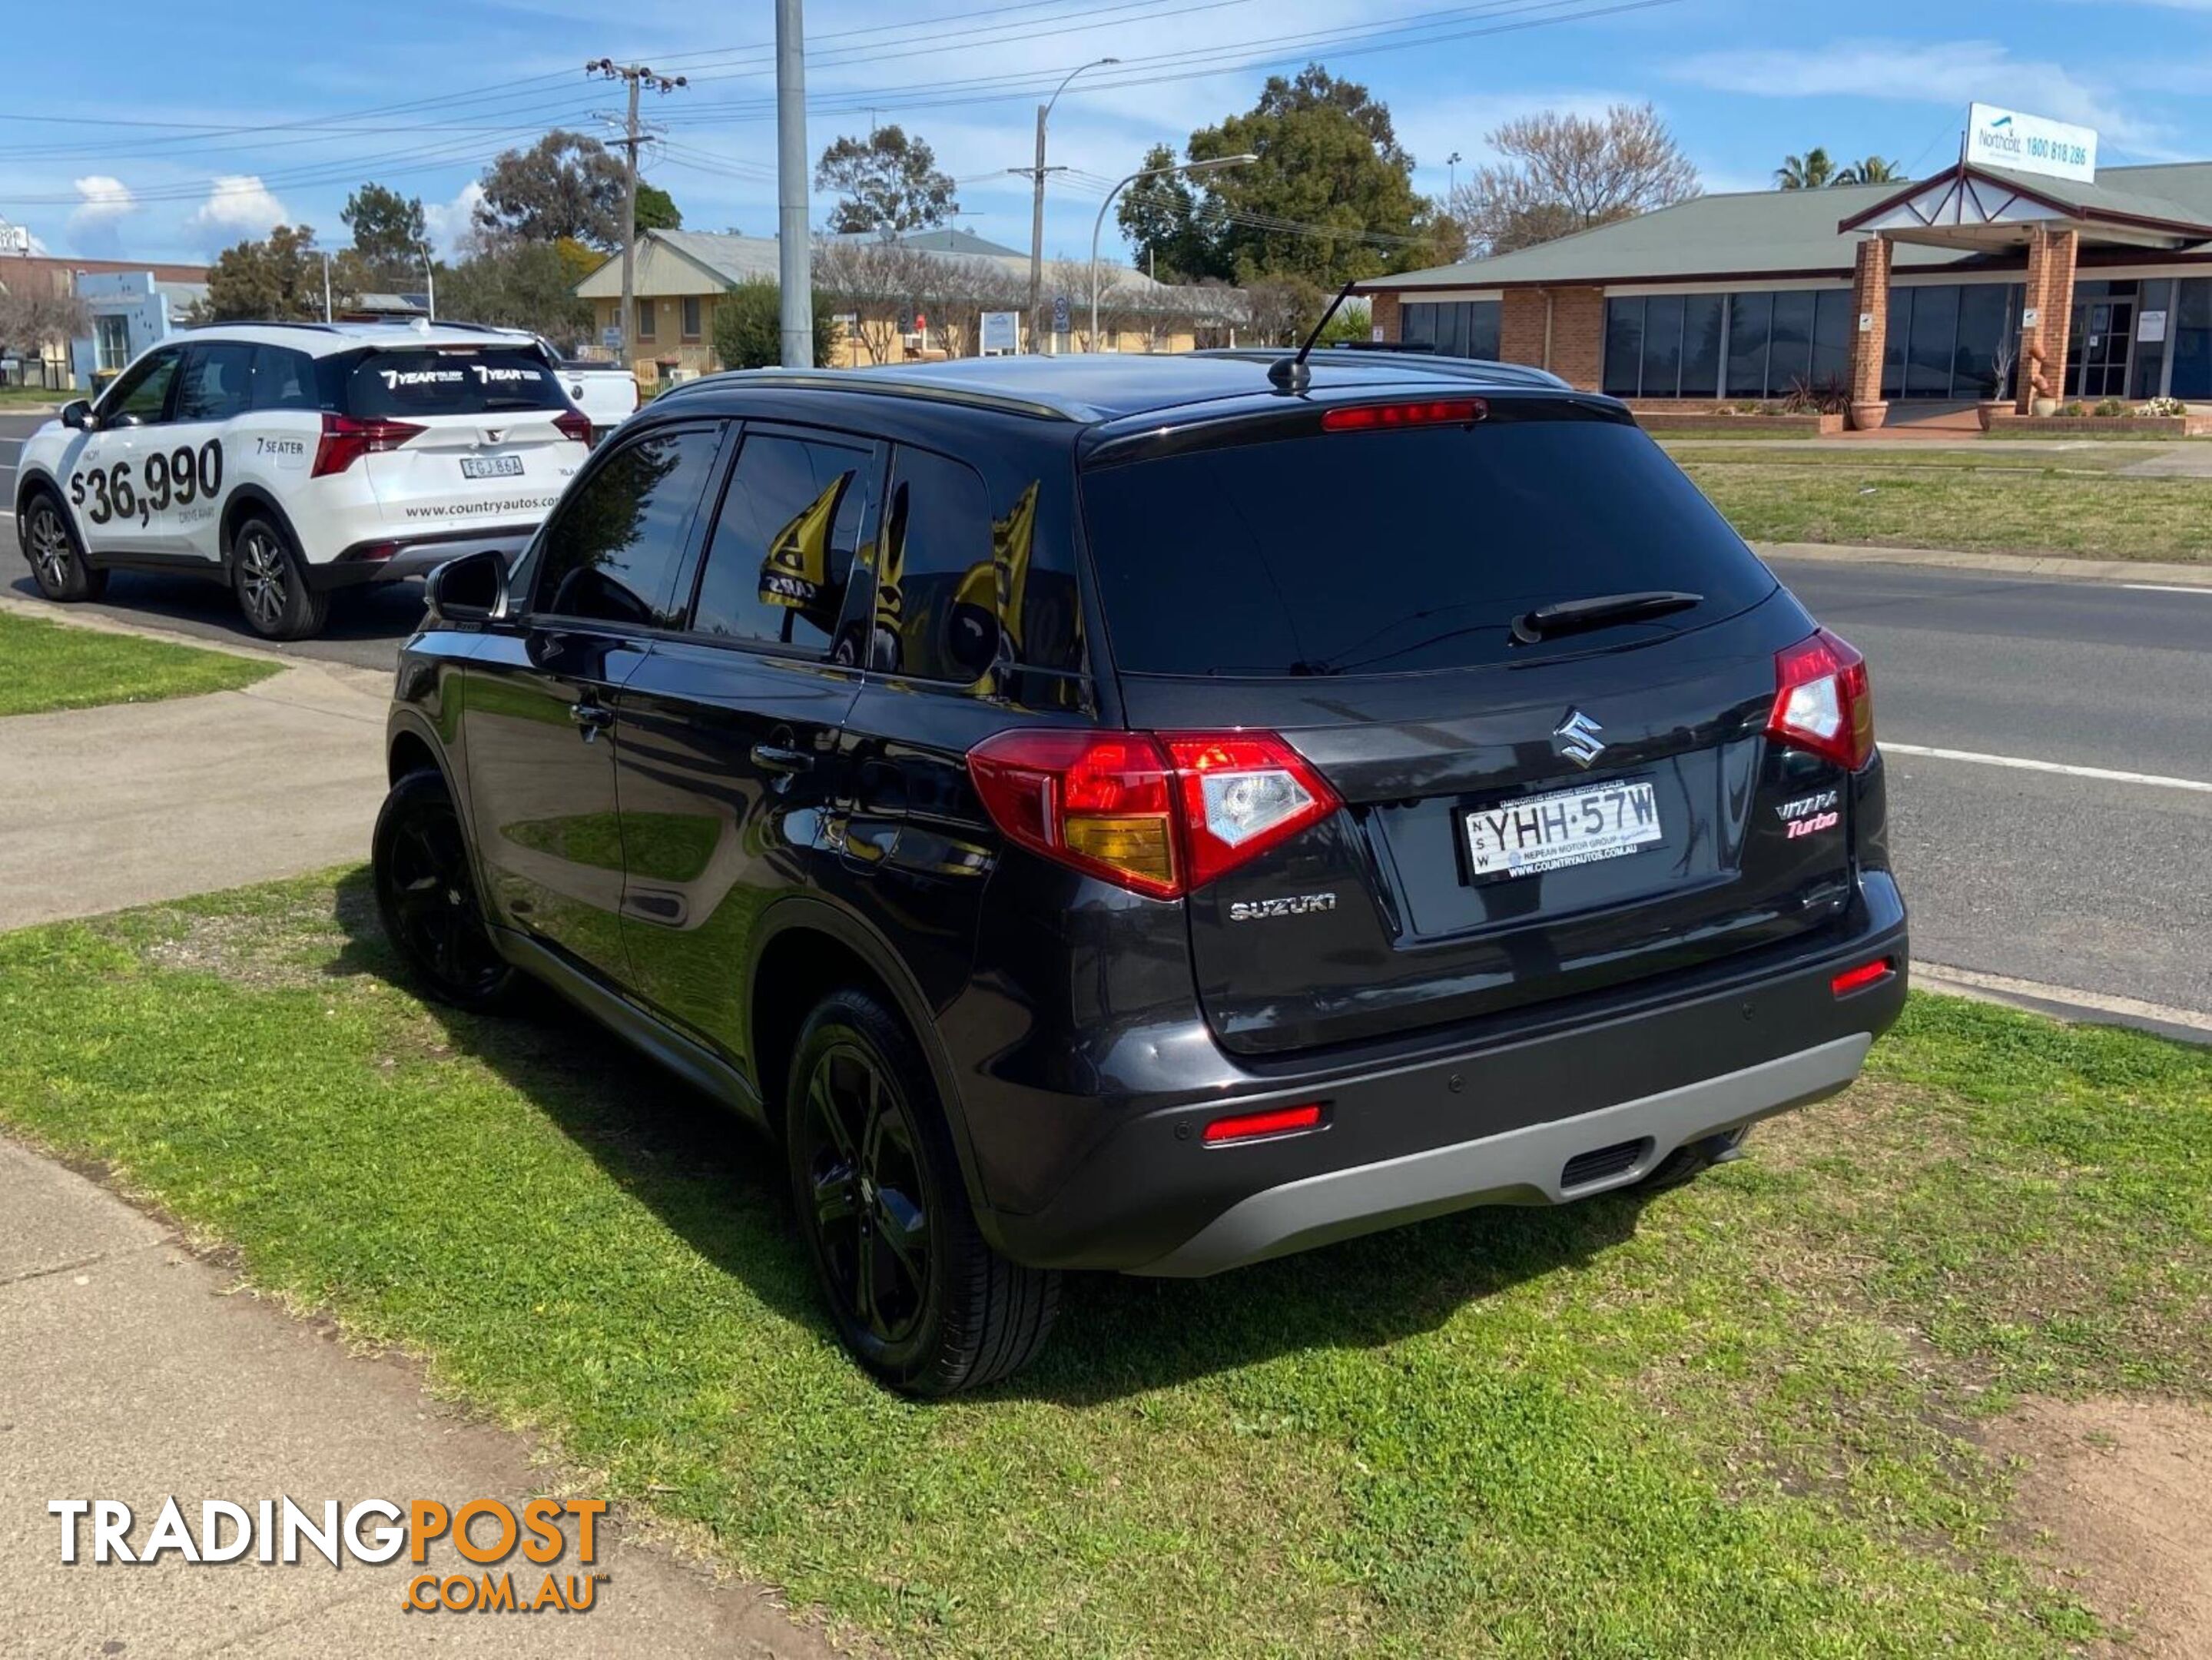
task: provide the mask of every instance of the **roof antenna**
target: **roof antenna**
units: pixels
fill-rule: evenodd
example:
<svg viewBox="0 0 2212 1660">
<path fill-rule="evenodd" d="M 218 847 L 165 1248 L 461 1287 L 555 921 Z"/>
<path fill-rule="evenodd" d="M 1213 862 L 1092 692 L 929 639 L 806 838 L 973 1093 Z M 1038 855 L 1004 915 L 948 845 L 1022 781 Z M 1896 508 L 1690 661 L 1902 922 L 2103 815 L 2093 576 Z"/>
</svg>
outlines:
<svg viewBox="0 0 2212 1660">
<path fill-rule="evenodd" d="M 1279 390 L 1293 394 L 1304 392 L 1310 384 L 1310 371 L 1306 360 L 1331 319 L 1349 296 L 1359 278 L 1349 279 L 1338 292 L 1295 356 L 1278 360 L 1269 366 L 1267 377 Z"/>
</svg>

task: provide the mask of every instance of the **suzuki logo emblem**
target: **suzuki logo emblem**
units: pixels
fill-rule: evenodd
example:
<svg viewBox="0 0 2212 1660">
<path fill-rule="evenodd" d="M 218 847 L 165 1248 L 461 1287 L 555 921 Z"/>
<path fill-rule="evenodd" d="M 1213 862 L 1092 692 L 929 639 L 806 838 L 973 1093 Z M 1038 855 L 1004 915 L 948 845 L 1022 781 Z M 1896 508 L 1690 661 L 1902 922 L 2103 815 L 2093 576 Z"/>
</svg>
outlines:
<svg viewBox="0 0 2212 1660">
<path fill-rule="evenodd" d="M 1599 736 L 1602 729 L 1597 721 L 1577 709 L 1571 708 L 1553 733 L 1555 745 L 1563 755 L 1587 769 L 1607 747 Z"/>
</svg>

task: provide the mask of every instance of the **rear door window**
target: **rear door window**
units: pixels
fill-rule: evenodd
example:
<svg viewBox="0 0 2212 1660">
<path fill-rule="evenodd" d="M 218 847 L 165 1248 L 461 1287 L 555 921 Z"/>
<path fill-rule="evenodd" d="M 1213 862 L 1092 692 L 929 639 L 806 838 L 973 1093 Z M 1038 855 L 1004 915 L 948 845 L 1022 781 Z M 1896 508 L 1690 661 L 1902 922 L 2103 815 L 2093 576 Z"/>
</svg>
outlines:
<svg viewBox="0 0 2212 1660">
<path fill-rule="evenodd" d="M 316 410 L 319 405 L 313 362 L 305 354 L 279 347 L 260 346 L 254 348 L 252 388 L 253 407 L 258 410 Z"/>
<path fill-rule="evenodd" d="M 993 522 L 983 479 L 973 468 L 932 453 L 900 447 L 894 463 L 886 515 L 884 560 L 877 589 L 871 666 L 877 670 L 919 678 L 971 684 L 992 666 L 998 642 L 999 573 L 994 557 Z"/>
<path fill-rule="evenodd" d="M 563 500 L 544 532 L 536 591 L 539 612 L 638 626 L 673 627 L 678 620 L 672 591 L 690 541 L 693 523 L 724 435 L 718 425 L 656 431 L 623 445 Z"/>
<path fill-rule="evenodd" d="M 240 343 L 213 343 L 192 346 L 187 351 L 174 403 L 173 419 L 177 423 L 222 422 L 245 413 L 251 408 L 253 346 Z"/>
<path fill-rule="evenodd" d="M 477 415 L 568 407 L 568 399 L 551 368 L 538 353 L 526 348 L 428 349 L 374 351 L 356 362 L 347 379 L 346 410 L 356 417 L 368 419 Z"/>
<path fill-rule="evenodd" d="M 1639 429 L 1559 408 L 1511 409 L 1497 400 L 1487 419 L 1471 424 L 1331 433 L 1237 442 L 1088 470 L 1084 507 L 1115 665 L 1130 673 L 1259 677 L 1427 672 L 1528 660 L 1677 633 L 1741 611 L 1771 593 L 1775 581 L 1696 488 Z M 1510 641 L 1514 617 L 1553 602 L 1664 588 L 1701 594 L 1701 604 L 1662 617 L 1516 648 Z"/>
<path fill-rule="evenodd" d="M 744 441 L 708 544 L 692 628 L 702 635 L 784 648 L 854 666 L 860 662 L 861 631 L 857 622 L 841 629 L 860 549 L 874 531 L 881 471 L 873 447 L 754 430 Z"/>
</svg>

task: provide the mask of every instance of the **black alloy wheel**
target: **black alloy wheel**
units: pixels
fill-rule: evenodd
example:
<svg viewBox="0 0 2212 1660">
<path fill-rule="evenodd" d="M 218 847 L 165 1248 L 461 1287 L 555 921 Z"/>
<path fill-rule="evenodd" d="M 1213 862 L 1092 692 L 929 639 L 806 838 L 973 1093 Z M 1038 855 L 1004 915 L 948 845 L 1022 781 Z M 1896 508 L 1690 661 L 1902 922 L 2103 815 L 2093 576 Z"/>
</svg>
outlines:
<svg viewBox="0 0 2212 1660">
<path fill-rule="evenodd" d="M 232 545 L 232 576 L 241 612 L 256 634 L 274 640 L 298 640 L 319 633 L 328 616 L 329 595 L 310 588 L 304 567 L 281 530 L 264 518 L 248 518 L 238 529 Z"/>
<path fill-rule="evenodd" d="M 1014 1263 L 994 1250 L 979 1230 L 928 1066 L 908 1028 L 872 993 L 853 987 L 826 996 L 805 1022 L 788 1075 L 783 1130 L 793 1199 L 831 1319 L 846 1349 L 883 1383 L 913 1395 L 943 1396 L 994 1382 L 1024 1366 L 1042 1347 L 1058 1309 L 1059 1274 Z"/>
<path fill-rule="evenodd" d="M 387 936 L 413 973 L 436 997 L 465 1008 L 489 1012 L 511 1002 L 520 976 L 495 950 L 483 920 L 458 812 L 440 773 L 428 769 L 409 775 L 393 787 L 379 817 L 373 843 L 375 888 L 380 911 Z"/>
</svg>

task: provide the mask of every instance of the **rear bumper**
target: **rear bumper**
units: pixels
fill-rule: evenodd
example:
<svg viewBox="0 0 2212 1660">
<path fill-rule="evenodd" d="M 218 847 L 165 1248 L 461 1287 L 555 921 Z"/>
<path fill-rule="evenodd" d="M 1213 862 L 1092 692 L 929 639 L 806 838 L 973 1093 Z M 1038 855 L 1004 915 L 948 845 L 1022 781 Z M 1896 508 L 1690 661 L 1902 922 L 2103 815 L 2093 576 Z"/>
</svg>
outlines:
<svg viewBox="0 0 2212 1660">
<path fill-rule="evenodd" d="M 1043 1203 L 1026 1211 L 986 1210 L 980 1220 L 1002 1251 L 1033 1265 L 1198 1276 L 1478 1204 L 1560 1204 L 1637 1183 L 1680 1146 L 1838 1092 L 1852 1082 L 1873 1040 L 1895 1021 L 1905 999 L 1908 949 L 1904 908 L 1887 873 L 1866 873 L 1854 921 L 1787 952 L 1761 952 L 1677 980 L 1644 985 L 1637 998 L 1571 1020 L 1534 1016 L 1360 1064 L 1341 1053 L 1303 1064 L 1248 1070 L 1225 1088 L 1218 1048 L 1193 1031 L 1181 1058 L 1209 1077 L 1181 1096 L 1118 1109 L 1106 1104 Z M 1324 1127 L 1309 1133 L 1209 1147 L 1204 1126 L 1225 1113 L 1321 1102 Z M 1894 970 L 1879 982 L 1838 997 L 1835 976 L 1879 957 Z M 975 1153 L 987 1168 L 1001 1152 L 978 1135 Z"/>
<path fill-rule="evenodd" d="M 1182 1244 L 1136 1271 L 1155 1275 L 1200 1276 L 1381 1228 L 1486 1203 L 1561 1203 L 1638 1182 L 1681 1146 L 1839 1092 L 1856 1079 L 1875 1035 L 1860 1031 L 1723 1075 L 1591 1112 L 1392 1159 L 1336 1170 L 1269 1188 L 1239 1201 Z M 1576 1182 L 1569 1167 L 1577 1159 L 1606 1172 Z"/>
<path fill-rule="evenodd" d="M 331 562 L 307 566 L 308 586 L 315 591 L 325 591 L 424 575 L 442 563 L 481 550 L 497 550 L 512 564 L 536 533 L 536 525 L 519 526 L 497 526 L 401 538 L 386 538 L 355 544 Z"/>
</svg>

